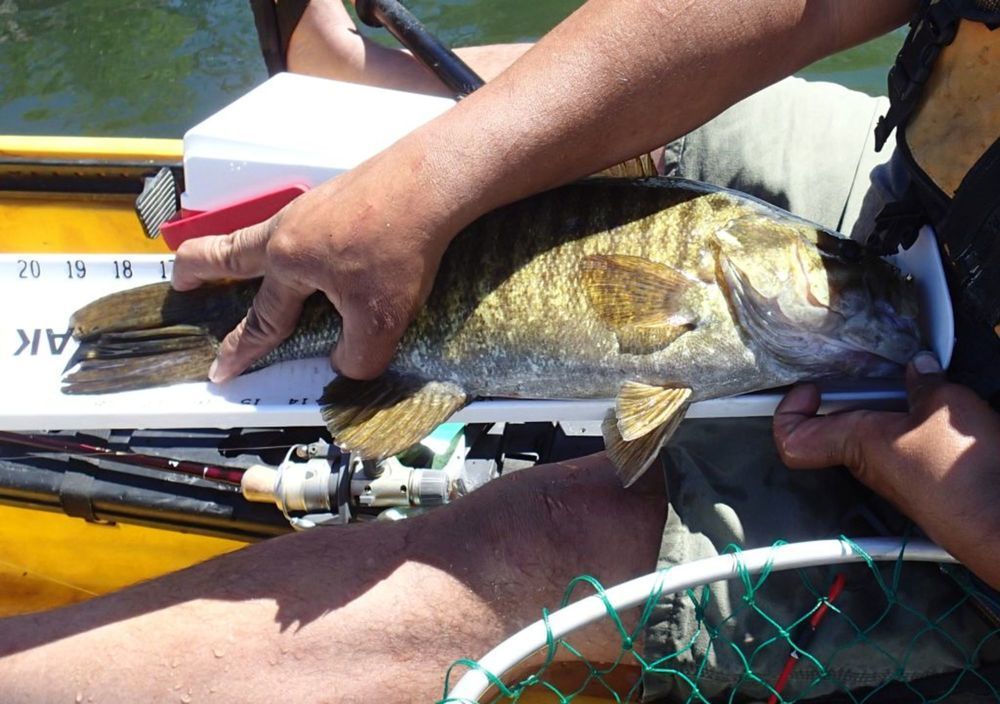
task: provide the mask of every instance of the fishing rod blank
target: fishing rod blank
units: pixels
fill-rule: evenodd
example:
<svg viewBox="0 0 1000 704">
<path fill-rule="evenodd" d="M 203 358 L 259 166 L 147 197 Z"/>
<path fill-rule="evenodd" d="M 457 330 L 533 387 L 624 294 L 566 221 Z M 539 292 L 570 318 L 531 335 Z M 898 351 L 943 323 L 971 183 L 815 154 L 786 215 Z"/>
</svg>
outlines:
<svg viewBox="0 0 1000 704">
<path fill-rule="evenodd" d="M 240 486 L 245 469 L 224 467 L 137 453 L 118 451 L 110 448 L 71 441 L 43 435 L 15 433 L 0 431 L 0 442 L 21 446 L 61 453 L 82 458 L 95 457 L 108 461 L 132 466 L 190 475 L 231 485 Z"/>
</svg>

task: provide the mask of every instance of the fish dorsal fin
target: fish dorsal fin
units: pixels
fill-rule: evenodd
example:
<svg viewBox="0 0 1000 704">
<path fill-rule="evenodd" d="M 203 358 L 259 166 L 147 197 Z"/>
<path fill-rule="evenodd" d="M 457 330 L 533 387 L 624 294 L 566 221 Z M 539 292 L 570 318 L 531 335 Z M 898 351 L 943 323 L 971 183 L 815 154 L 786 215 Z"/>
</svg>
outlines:
<svg viewBox="0 0 1000 704">
<path fill-rule="evenodd" d="M 602 431 L 608 456 L 616 467 L 617 473 L 624 487 L 629 487 L 646 471 L 656 458 L 661 448 L 673 434 L 685 414 L 687 404 L 682 404 L 665 422 L 635 440 L 629 441 L 624 440 L 620 431 L 620 423 L 613 408 L 609 410 L 602 424 Z"/>
<path fill-rule="evenodd" d="M 361 381 L 339 377 L 327 385 L 320 401 L 323 418 L 337 445 L 344 450 L 354 453 L 363 459 L 383 459 L 399 453 L 417 443 L 469 401 L 465 391 L 453 383 L 429 380 L 388 372 L 375 380 Z"/>
<path fill-rule="evenodd" d="M 587 296 L 599 319 L 616 334 L 622 353 L 645 354 L 664 348 L 684 333 L 694 328 L 696 320 L 690 305 L 685 303 L 685 295 L 697 284 L 673 268 L 644 258 L 628 255 L 592 255 L 584 258 L 581 267 L 582 279 Z"/>
<path fill-rule="evenodd" d="M 642 178 L 655 177 L 659 175 L 652 157 L 647 152 L 633 158 L 607 168 L 595 174 L 594 177 L 628 178 Z"/>
<path fill-rule="evenodd" d="M 616 403 L 616 412 L 618 428 L 623 440 L 629 442 L 636 440 L 652 432 L 669 421 L 677 414 L 682 416 L 692 392 L 691 388 L 683 387 L 678 388 L 654 386 L 629 381 L 622 385 Z"/>
</svg>

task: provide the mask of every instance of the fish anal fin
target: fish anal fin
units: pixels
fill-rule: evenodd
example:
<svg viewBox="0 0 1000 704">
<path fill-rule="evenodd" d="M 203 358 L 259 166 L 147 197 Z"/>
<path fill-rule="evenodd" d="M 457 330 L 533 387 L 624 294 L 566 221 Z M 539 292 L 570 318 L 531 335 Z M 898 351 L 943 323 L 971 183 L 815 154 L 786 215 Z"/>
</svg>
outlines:
<svg viewBox="0 0 1000 704">
<path fill-rule="evenodd" d="M 609 410 L 602 424 L 602 428 L 607 454 L 615 466 L 623 486 L 628 487 L 635 483 L 654 461 L 663 446 L 674 433 L 684 416 L 686 404 L 664 423 L 638 438 L 631 441 L 624 440 L 619 429 L 619 422 L 613 409 Z"/>
<path fill-rule="evenodd" d="M 640 257 L 628 255 L 592 255 L 584 258 L 581 268 L 584 289 L 597 316 L 617 337 L 622 352 L 640 354 L 652 352 L 664 348 L 684 333 L 694 328 L 696 320 L 688 293 L 698 284 L 669 266 Z"/>
<path fill-rule="evenodd" d="M 619 431 L 624 441 L 630 442 L 642 437 L 669 422 L 676 416 L 683 416 L 692 392 L 689 387 L 669 387 L 655 386 L 629 381 L 622 385 L 616 403 L 616 414 Z"/>
<path fill-rule="evenodd" d="M 382 459 L 400 453 L 423 439 L 437 426 L 467 404 L 468 398 L 463 389 L 453 383 L 434 381 L 388 372 L 379 378 L 369 381 L 361 381 L 338 377 L 328 384 L 320 401 L 323 418 L 338 446 L 357 455 L 363 459 Z"/>
</svg>

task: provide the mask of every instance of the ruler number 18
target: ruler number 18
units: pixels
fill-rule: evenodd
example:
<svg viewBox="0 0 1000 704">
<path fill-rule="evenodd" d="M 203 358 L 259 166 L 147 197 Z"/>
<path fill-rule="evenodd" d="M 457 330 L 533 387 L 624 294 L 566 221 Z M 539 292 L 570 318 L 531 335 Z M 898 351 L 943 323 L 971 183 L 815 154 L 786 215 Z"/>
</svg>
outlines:
<svg viewBox="0 0 1000 704">
<path fill-rule="evenodd" d="M 132 279 L 133 273 L 132 264 L 130 260 L 122 260 L 120 261 L 116 260 L 113 262 L 115 274 L 115 279 Z"/>
</svg>

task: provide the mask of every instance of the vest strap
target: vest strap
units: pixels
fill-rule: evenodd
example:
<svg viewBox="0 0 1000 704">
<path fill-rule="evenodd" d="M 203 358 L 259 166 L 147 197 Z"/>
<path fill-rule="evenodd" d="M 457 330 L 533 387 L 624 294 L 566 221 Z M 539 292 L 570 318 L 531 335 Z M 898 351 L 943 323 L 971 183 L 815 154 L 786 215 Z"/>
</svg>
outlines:
<svg viewBox="0 0 1000 704">
<path fill-rule="evenodd" d="M 953 41 L 962 15 L 960 10 L 947 0 L 932 4 L 925 0 L 909 24 L 911 28 L 888 75 L 888 96 L 891 103 L 886 115 L 880 117 L 875 130 L 875 150 L 880 152 L 891 132 L 900 125 L 904 125 L 917 106 L 922 92 L 941 49 Z"/>
<path fill-rule="evenodd" d="M 946 250 L 956 290 L 966 301 L 975 317 L 995 330 L 1000 318 L 1000 204 L 997 194 L 1000 187 L 1000 138 L 980 158 L 962 181 L 938 230 L 942 245 Z"/>
</svg>

